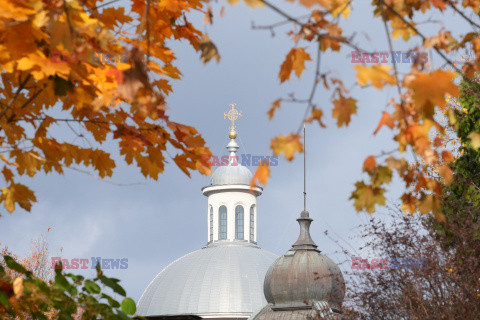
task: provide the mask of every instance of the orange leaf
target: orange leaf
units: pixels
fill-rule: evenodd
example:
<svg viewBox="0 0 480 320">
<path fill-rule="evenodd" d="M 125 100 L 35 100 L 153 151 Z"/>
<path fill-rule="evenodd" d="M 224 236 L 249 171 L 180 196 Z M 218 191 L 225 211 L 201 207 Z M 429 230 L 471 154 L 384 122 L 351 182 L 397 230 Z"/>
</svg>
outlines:
<svg viewBox="0 0 480 320">
<path fill-rule="evenodd" d="M 442 153 L 442 157 L 445 162 L 450 162 L 454 160 L 454 158 L 450 151 L 446 150 L 445 149 Z"/>
<path fill-rule="evenodd" d="M 344 125 L 347 127 L 351 119 L 351 115 L 357 113 L 356 99 L 350 98 L 346 99 L 341 94 L 339 99 L 333 101 L 334 107 L 332 111 L 332 117 L 337 119 L 337 126 L 340 127 Z"/>
<path fill-rule="evenodd" d="M 444 178 L 444 183 L 447 185 L 449 185 L 453 180 L 454 179 L 452 170 L 450 168 L 448 165 L 444 165 L 440 167 L 439 170 L 440 175 Z"/>
<path fill-rule="evenodd" d="M 268 181 L 268 179 L 270 175 L 269 162 L 267 161 L 262 161 L 260 165 L 257 168 L 255 173 L 252 178 L 250 185 L 251 188 L 256 186 L 256 185 L 257 180 L 260 184 L 266 185 Z"/>
<path fill-rule="evenodd" d="M 368 156 L 364 162 L 363 167 L 363 171 L 371 171 L 375 168 L 376 162 L 375 157 L 373 156 Z"/>
<path fill-rule="evenodd" d="M 282 83 L 290 78 L 291 74 L 293 70 L 299 78 L 305 68 L 305 61 L 310 61 L 312 60 L 309 54 L 302 48 L 292 48 L 286 57 L 284 62 L 282 64 L 280 70 L 279 77 Z"/>
<path fill-rule="evenodd" d="M 456 97 L 459 93 L 458 86 L 453 81 L 456 76 L 454 72 L 450 71 L 436 70 L 435 72 L 429 73 L 420 72 L 414 79 L 406 84 L 413 92 L 413 97 L 416 108 L 422 110 L 429 107 L 438 106 L 443 108 L 446 104 L 445 95 L 449 94 Z"/>
<path fill-rule="evenodd" d="M 300 141 L 301 136 L 297 134 L 291 133 L 289 136 L 281 135 L 273 139 L 272 139 L 270 148 L 272 149 L 275 155 L 280 155 L 278 154 L 284 153 L 285 158 L 290 161 L 294 158 L 295 152 L 303 152 L 303 146 Z"/>
<path fill-rule="evenodd" d="M 311 123 L 313 120 L 317 120 L 322 128 L 324 128 L 326 127 L 324 123 L 322 122 L 323 112 L 321 109 L 315 109 L 317 108 L 313 109 L 310 117 L 305 120 L 305 122 Z"/>
<path fill-rule="evenodd" d="M 279 98 L 272 103 L 272 106 L 268 111 L 267 113 L 268 115 L 270 121 L 274 116 L 275 111 L 281 107 L 281 101 Z"/>
<path fill-rule="evenodd" d="M 374 135 L 377 134 L 380 129 L 383 125 L 387 125 L 391 130 L 394 126 L 394 121 L 390 114 L 387 112 L 383 112 L 382 116 L 376 129 L 374 132 Z"/>
</svg>

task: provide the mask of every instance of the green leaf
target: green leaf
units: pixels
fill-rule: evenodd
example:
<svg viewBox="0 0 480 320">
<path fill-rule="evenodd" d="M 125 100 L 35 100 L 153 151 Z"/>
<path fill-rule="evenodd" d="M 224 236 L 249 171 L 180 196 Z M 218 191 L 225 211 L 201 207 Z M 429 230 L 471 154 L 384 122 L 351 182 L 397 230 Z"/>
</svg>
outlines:
<svg viewBox="0 0 480 320">
<path fill-rule="evenodd" d="M 62 312 L 58 315 L 58 319 L 61 320 L 74 320 L 72 316 L 71 315 L 64 312 Z"/>
<path fill-rule="evenodd" d="M 121 318 L 119 319 L 126 320 L 131 320 L 131 318 L 129 317 L 123 312 L 119 310 L 117 310 L 117 315 Z"/>
<path fill-rule="evenodd" d="M 70 273 L 66 273 L 68 274 L 65 274 L 65 276 L 70 278 L 77 284 L 81 284 L 84 279 L 84 277 L 80 275 L 75 275 Z"/>
<path fill-rule="evenodd" d="M 48 319 L 42 312 L 34 311 L 36 312 L 32 312 L 32 314 L 34 317 L 34 319 L 48 320 Z"/>
<path fill-rule="evenodd" d="M 100 287 L 94 282 L 90 280 L 86 280 L 84 284 L 84 286 L 87 290 L 87 291 L 91 293 L 96 294 L 100 293 Z"/>
<path fill-rule="evenodd" d="M 55 277 L 55 286 L 66 291 L 68 291 L 71 285 L 70 284 L 66 278 L 60 273 L 57 273 Z"/>
<path fill-rule="evenodd" d="M 136 310 L 136 306 L 134 300 L 130 298 L 125 298 L 122 302 L 121 307 L 122 311 L 129 315 L 131 315 L 135 314 Z"/>
<path fill-rule="evenodd" d="M 113 291 L 125 297 L 126 296 L 126 292 L 125 291 L 116 281 L 109 278 L 105 276 L 100 276 L 100 281 L 104 284 L 112 289 L 113 289 Z"/>
<path fill-rule="evenodd" d="M 8 267 L 13 270 L 19 272 L 23 274 L 27 274 L 28 272 L 22 265 L 18 263 L 11 257 L 5 254 L 4 259 Z"/>
<path fill-rule="evenodd" d="M 120 303 L 114 299 L 110 296 L 103 293 L 102 292 L 102 297 L 108 300 L 109 303 L 112 308 L 116 308 L 120 307 Z"/>
<path fill-rule="evenodd" d="M 9 304 L 8 297 L 6 293 L 2 291 L 0 291 L 0 303 L 6 308 L 8 308 Z"/>
</svg>

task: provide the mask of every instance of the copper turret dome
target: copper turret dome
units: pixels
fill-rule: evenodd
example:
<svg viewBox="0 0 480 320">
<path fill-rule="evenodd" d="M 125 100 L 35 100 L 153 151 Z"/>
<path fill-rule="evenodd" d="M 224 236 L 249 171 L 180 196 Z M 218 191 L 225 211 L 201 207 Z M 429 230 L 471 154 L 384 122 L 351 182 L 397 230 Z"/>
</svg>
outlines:
<svg viewBox="0 0 480 320">
<path fill-rule="evenodd" d="M 280 319 L 299 320 L 309 319 L 313 317 L 319 319 L 334 319 L 336 314 L 340 312 L 341 307 L 345 294 L 345 282 L 340 268 L 329 258 L 320 252 L 310 235 L 310 225 L 313 220 L 307 211 L 303 211 L 297 220 L 300 225 L 300 234 L 297 240 L 288 251 L 277 259 L 267 272 L 264 283 L 264 291 L 265 297 L 269 304 L 249 319 L 262 320 L 276 320 Z"/>
</svg>

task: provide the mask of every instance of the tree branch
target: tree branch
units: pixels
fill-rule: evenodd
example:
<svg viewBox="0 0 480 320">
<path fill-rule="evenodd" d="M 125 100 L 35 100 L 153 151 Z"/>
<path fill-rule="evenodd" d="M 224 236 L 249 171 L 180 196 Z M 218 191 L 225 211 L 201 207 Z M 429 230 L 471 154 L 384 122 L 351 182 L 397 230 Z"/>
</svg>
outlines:
<svg viewBox="0 0 480 320">
<path fill-rule="evenodd" d="M 25 80 L 21 82 L 20 79 L 21 76 L 19 76 L 19 85 L 14 95 L 10 100 L 5 107 L 0 113 L 0 118 L 4 116 L 6 112 L 10 109 L 14 102 L 16 100 L 20 93 L 24 88 L 26 84 L 30 79 L 31 78 L 31 74 L 30 74 L 24 79 Z"/>
<path fill-rule="evenodd" d="M 479 25 L 474 22 L 469 18 L 455 6 L 455 4 L 450 0 L 445 0 L 454 11 L 456 12 L 472 25 L 480 29 L 480 25 Z"/>
<path fill-rule="evenodd" d="M 403 21 L 407 26 L 413 30 L 421 37 L 424 42 L 427 38 L 414 26 L 408 21 L 390 5 L 388 4 L 383 0 L 378 0 L 381 4 L 385 5 L 389 10 Z M 444 53 L 439 50 L 435 44 L 433 48 L 447 63 L 449 65 L 457 72 L 461 75 L 464 80 L 470 83 L 472 83 L 470 79 L 449 59 L 444 55 Z"/>
<path fill-rule="evenodd" d="M 331 36 L 328 34 L 321 34 L 316 30 L 309 26 L 299 21 L 273 5 L 269 2 L 265 0 L 258 0 L 271 9 L 279 14 L 285 18 L 289 21 L 303 28 L 307 29 L 319 37 L 319 40 L 323 38 L 328 39 L 334 40 L 342 43 L 358 51 L 368 53 L 368 51 L 364 50 L 353 44 L 345 37 L 339 37 Z"/>
</svg>

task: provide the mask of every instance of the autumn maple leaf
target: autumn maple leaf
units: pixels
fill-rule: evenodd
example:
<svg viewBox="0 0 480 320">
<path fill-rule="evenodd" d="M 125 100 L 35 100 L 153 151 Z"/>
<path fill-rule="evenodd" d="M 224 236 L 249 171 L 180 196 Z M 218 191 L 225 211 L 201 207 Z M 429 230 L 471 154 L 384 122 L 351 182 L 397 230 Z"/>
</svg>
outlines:
<svg viewBox="0 0 480 320">
<path fill-rule="evenodd" d="M 334 107 L 332 111 L 332 117 L 337 119 L 337 126 L 340 127 L 344 125 L 347 127 L 351 119 L 351 115 L 357 113 L 356 99 L 350 98 L 346 98 L 341 95 L 339 99 L 333 101 Z"/>
<path fill-rule="evenodd" d="M 289 136 L 281 135 L 273 139 L 272 139 L 270 148 L 272 149 L 275 155 L 279 155 L 279 154 L 283 153 L 286 159 L 290 161 L 294 158 L 295 152 L 303 152 L 303 146 L 300 141 L 301 136 L 297 134 L 291 133 Z"/>
<path fill-rule="evenodd" d="M 389 73 L 391 69 L 391 67 L 384 65 L 375 65 L 370 67 L 359 65 L 355 65 L 354 67 L 358 74 L 356 75 L 359 86 L 364 86 L 369 83 L 378 89 L 384 88 L 384 85 L 388 84 L 392 85 L 396 83 L 395 77 Z"/>
<path fill-rule="evenodd" d="M 260 165 L 257 168 L 254 175 L 253 176 L 250 183 L 250 187 L 252 188 L 256 186 L 257 181 L 261 184 L 266 185 L 268 181 L 268 179 L 270 175 L 269 163 L 265 161 L 262 161 Z"/>
<path fill-rule="evenodd" d="M 309 54 L 302 48 L 292 48 L 286 57 L 280 68 L 279 77 L 282 83 L 290 78 L 292 71 L 295 71 L 296 77 L 300 77 L 302 73 L 305 68 L 305 61 L 310 61 L 312 60 Z"/>
<path fill-rule="evenodd" d="M 453 81 L 456 76 L 454 72 L 450 71 L 436 70 L 435 72 L 429 73 L 420 72 L 414 79 L 407 83 L 407 87 L 413 91 L 413 97 L 415 105 L 418 110 L 423 110 L 426 108 L 433 106 L 438 106 L 442 108 L 446 105 L 445 95 L 449 94 L 456 97 L 459 93 L 458 86 Z"/>
</svg>

